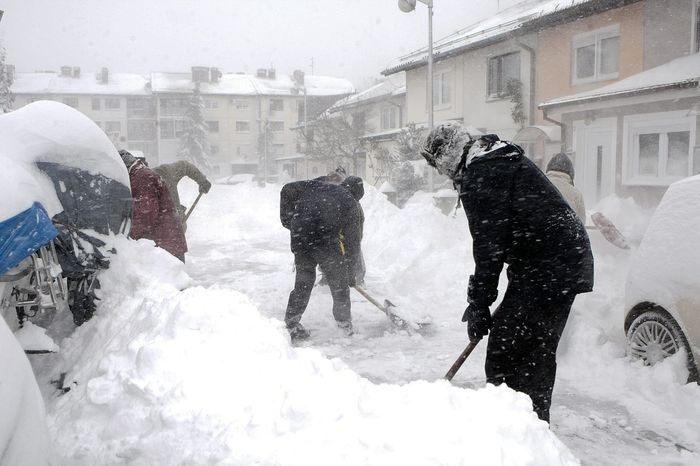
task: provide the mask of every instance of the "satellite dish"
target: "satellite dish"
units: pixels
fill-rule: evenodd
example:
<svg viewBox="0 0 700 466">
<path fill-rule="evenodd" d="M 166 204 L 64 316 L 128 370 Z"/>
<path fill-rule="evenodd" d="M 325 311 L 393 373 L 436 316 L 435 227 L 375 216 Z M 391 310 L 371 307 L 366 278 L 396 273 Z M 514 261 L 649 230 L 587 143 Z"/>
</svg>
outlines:
<svg viewBox="0 0 700 466">
<path fill-rule="evenodd" d="M 398 0 L 398 5 L 401 11 L 406 12 L 412 12 L 415 8 L 416 4 L 416 0 Z"/>
</svg>

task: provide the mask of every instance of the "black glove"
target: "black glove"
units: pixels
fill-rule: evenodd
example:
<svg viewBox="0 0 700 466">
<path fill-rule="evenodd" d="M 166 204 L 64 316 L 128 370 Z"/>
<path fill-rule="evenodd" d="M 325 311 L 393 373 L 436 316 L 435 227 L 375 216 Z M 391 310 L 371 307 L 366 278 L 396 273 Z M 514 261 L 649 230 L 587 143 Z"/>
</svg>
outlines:
<svg viewBox="0 0 700 466">
<path fill-rule="evenodd" d="M 211 182 L 207 181 L 209 180 L 204 180 L 199 186 L 199 192 L 202 193 L 208 193 L 211 188 Z"/>
<path fill-rule="evenodd" d="M 470 341 L 475 342 L 480 340 L 488 334 L 493 324 L 491 315 L 488 307 L 473 304 L 469 304 L 462 318 L 462 322 L 467 322 L 467 330 Z"/>
</svg>

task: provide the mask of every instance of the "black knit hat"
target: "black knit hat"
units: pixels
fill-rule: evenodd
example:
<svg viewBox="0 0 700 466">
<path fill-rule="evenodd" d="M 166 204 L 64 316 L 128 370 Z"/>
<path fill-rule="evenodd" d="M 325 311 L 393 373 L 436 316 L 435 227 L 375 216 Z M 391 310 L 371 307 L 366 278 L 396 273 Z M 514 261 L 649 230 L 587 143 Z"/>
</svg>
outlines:
<svg viewBox="0 0 700 466">
<path fill-rule="evenodd" d="M 570 158 L 566 154 L 562 152 L 555 155 L 552 158 L 549 162 L 546 168 L 546 172 L 552 171 L 556 171 L 565 173 L 569 175 L 572 181 L 574 180 L 575 171 L 574 170 L 574 166 Z"/>
<path fill-rule="evenodd" d="M 363 182 L 362 178 L 355 176 L 347 176 L 341 183 L 341 185 L 347 188 L 351 193 L 354 198 L 358 201 L 364 196 L 364 189 Z"/>
<path fill-rule="evenodd" d="M 119 150 L 119 154 L 122 159 L 122 160 L 127 168 L 131 167 L 138 159 L 129 152 L 126 150 L 121 149 L 123 150 Z"/>
</svg>

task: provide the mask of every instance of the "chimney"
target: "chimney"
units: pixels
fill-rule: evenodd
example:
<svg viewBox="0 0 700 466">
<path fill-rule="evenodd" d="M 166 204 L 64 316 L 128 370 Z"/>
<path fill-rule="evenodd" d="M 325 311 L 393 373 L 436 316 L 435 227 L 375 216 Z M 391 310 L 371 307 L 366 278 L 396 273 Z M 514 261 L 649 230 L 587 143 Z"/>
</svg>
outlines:
<svg viewBox="0 0 700 466">
<path fill-rule="evenodd" d="M 72 74 L 73 77 L 76 78 L 80 78 L 80 67 L 73 67 Z"/>
<path fill-rule="evenodd" d="M 221 77 L 222 77 L 222 73 L 218 68 L 214 67 L 213 67 L 211 68 L 210 69 L 210 82 L 214 83 L 218 83 L 219 82 Z"/>
<path fill-rule="evenodd" d="M 72 67 L 70 66 L 61 66 L 60 71 L 60 75 L 64 77 L 71 77 L 72 75 Z"/>
<path fill-rule="evenodd" d="M 274 68 L 270 68 L 269 70 L 268 68 L 267 74 L 268 78 L 274 80 L 276 79 L 276 71 Z"/>
<path fill-rule="evenodd" d="M 304 86 L 304 79 L 305 73 L 301 70 L 294 70 L 293 75 L 293 80 L 296 84 L 300 86 Z"/>
<path fill-rule="evenodd" d="M 261 78 L 267 78 L 267 70 L 263 68 L 258 68 L 257 70 L 256 77 Z"/>
<path fill-rule="evenodd" d="M 200 66 L 191 66 L 192 81 L 196 83 L 209 83 L 209 68 Z"/>
<path fill-rule="evenodd" d="M 109 72 L 107 67 L 102 67 L 99 79 L 100 84 L 108 84 L 109 80 Z"/>
</svg>

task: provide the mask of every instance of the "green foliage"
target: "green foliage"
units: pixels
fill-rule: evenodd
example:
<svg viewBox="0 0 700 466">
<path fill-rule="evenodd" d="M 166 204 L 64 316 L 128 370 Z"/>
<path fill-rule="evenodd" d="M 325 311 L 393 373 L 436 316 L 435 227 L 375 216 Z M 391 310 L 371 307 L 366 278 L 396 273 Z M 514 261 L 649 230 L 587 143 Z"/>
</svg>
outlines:
<svg viewBox="0 0 700 466">
<path fill-rule="evenodd" d="M 527 120 L 524 112 L 524 108 L 522 92 L 522 84 L 520 80 L 516 79 L 509 79 L 505 84 L 505 89 L 503 95 L 504 98 L 508 99 L 513 103 L 513 107 L 511 109 L 511 117 L 514 123 L 518 125 L 522 128 Z"/>
</svg>

